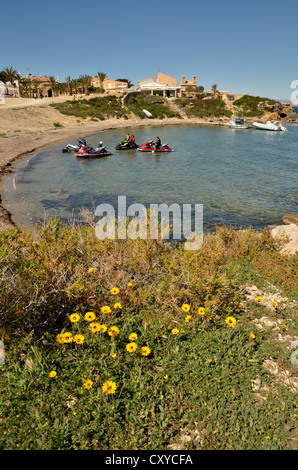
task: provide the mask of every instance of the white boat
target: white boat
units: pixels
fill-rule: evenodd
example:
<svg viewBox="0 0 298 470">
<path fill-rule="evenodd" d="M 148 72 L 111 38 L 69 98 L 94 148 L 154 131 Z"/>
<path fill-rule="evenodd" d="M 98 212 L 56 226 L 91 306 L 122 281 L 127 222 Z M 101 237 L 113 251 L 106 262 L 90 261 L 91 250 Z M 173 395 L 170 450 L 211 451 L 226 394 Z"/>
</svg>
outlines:
<svg viewBox="0 0 298 470">
<path fill-rule="evenodd" d="M 266 124 L 257 122 L 253 122 L 252 124 L 254 128 L 261 130 L 276 131 L 287 131 L 286 127 L 285 127 L 278 121 L 273 122 L 269 120 Z"/>
<path fill-rule="evenodd" d="M 235 129 L 248 129 L 249 127 L 249 126 L 247 123 L 246 125 L 243 118 L 234 117 L 236 119 L 229 121 L 229 127 Z"/>
</svg>

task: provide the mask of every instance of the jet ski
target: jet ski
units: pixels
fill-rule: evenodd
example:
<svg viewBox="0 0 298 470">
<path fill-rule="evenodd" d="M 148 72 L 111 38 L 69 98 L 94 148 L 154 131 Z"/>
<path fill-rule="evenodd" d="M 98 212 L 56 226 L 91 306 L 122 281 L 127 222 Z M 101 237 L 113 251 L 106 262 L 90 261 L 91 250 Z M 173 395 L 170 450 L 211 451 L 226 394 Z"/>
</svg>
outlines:
<svg viewBox="0 0 298 470">
<path fill-rule="evenodd" d="M 110 152 L 100 143 L 98 147 L 95 148 L 95 149 L 90 146 L 84 146 L 75 154 L 77 157 L 88 158 L 95 158 L 108 156 L 113 154 Z"/>
<path fill-rule="evenodd" d="M 155 142 L 151 140 L 151 141 L 146 142 L 140 146 L 138 148 L 139 151 L 146 152 L 172 152 L 173 150 L 166 144 L 161 144 L 161 146 L 157 148 Z"/>
<path fill-rule="evenodd" d="M 139 147 L 136 143 L 128 141 L 122 141 L 118 143 L 115 148 L 117 150 L 122 150 L 135 149 Z"/>
<path fill-rule="evenodd" d="M 63 154 L 64 153 L 77 152 L 85 145 L 85 146 L 87 145 L 85 139 L 82 138 L 81 140 L 78 140 L 78 144 L 75 145 L 71 144 L 67 144 L 67 146 L 62 149 Z"/>
</svg>

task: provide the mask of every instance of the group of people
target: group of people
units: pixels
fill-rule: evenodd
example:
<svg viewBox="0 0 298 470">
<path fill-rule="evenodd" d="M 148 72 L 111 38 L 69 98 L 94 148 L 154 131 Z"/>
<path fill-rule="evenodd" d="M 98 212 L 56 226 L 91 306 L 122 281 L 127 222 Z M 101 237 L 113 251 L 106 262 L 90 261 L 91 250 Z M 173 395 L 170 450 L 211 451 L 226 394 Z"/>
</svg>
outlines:
<svg viewBox="0 0 298 470">
<path fill-rule="evenodd" d="M 135 142 L 135 138 L 133 134 L 131 137 L 129 133 L 127 133 L 126 138 L 125 137 L 126 142 L 132 143 L 134 144 Z M 162 144 L 161 145 L 161 141 L 159 137 L 157 135 L 157 138 L 155 144 L 155 148 L 158 149 L 160 148 Z"/>
</svg>

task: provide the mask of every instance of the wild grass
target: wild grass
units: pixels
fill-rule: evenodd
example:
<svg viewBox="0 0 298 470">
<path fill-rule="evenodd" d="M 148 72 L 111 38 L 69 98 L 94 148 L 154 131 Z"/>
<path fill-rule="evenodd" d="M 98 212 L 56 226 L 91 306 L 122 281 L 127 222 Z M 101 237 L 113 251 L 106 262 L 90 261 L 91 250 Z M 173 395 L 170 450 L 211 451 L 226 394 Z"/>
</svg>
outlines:
<svg viewBox="0 0 298 470">
<path fill-rule="evenodd" d="M 297 390 L 288 382 L 281 381 L 264 366 L 264 361 L 270 358 L 292 377 L 297 371 L 297 366 L 291 363 L 287 337 L 297 335 L 297 308 L 290 299 L 297 298 L 297 258 L 279 254 L 279 246 L 266 229 L 259 234 L 252 230 L 234 231 L 226 227 L 218 228 L 216 234 L 205 235 L 203 247 L 197 251 L 185 251 L 183 245 L 174 249 L 162 240 L 97 240 L 92 226 L 62 226 L 58 220 L 53 220 L 38 229 L 35 237 L 17 230 L 2 232 L 0 236 L 0 257 L 1 263 L 0 296 L 1 305 L 0 336 L 6 347 L 5 363 L 0 366 L 0 448 L 46 450 L 95 449 L 103 450 L 183 449 L 272 450 L 297 448 Z M 257 297 L 247 302 L 244 286 L 251 282 L 261 289 L 274 283 L 288 301 L 271 309 L 266 308 Z M 276 328 L 259 329 L 254 321 L 265 316 L 276 323 Z"/>
<path fill-rule="evenodd" d="M 177 104 L 183 108 L 186 113 L 188 117 L 208 118 L 215 117 L 217 118 L 222 117 L 229 117 L 233 114 L 228 108 L 227 110 L 225 103 L 220 99 L 205 99 L 207 100 L 199 99 L 192 99 L 180 98 L 176 100 Z"/>
</svg>

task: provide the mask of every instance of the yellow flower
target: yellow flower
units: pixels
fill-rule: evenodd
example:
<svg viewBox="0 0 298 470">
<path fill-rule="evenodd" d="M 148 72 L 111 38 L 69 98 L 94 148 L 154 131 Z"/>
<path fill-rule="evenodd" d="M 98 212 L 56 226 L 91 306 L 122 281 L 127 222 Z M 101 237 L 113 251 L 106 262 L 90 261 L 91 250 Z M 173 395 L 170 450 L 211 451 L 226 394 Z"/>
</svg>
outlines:
<svg viewBox="0 0 298 470">
<path fill-rule="evenodd" d="M 149 347 L 145 346 L 141 348 L 140 351 L 141 355 L 145 356 L 149 355 L 151 351 Z"/>
<path fill-rule="evenodd" d="M 106 314 L 111 313 L 111 308 L 108 306 L 104 306 L 101 308 L 101 312 L 104 314 Z"/>
<path fill-rule="evenodd" d="M 282 327 L 280 328 L 284 328 L 282 329 L 286 328 L 286 325 L 284 324 L 279 325 Z"/>
<path fill-rule="evenodd" d="M 88 271 L 88 273 L 92 273 L 96 271 L 96 268 L 89 268 Z"/>
<path fill-rule="evenodd" d="M 62 334 L 63 338 L 63 342 L 66 343 L 71 343 L 73 341 L 73 337 L 71 333 L 70 332 L 66 332 Z"/>
<path fill-rule="evenodd" d="M 203 316 L 204 314 L 205 316 L 205 309 L 202 307 L 201 306 L 198 310 L 198 314 Z"/>
<path fill-rule="evenodd" d="M 128 287 L 132 287 L 134 285 L 130 282 L 128 282 L 127 285 Z"/>
<path fill-rule="evenodd" d="M 188 322 L 190 321 L 192 317 L 190 316 L 192 315 L 188 315 L 185 317 L 185 321 Z"/>
<path fill-rule="evenodd" d="M 277 307 L 278 306 L 278 302 L 274 300 L 272 303 L 273 307 Z"/>
<path fill-rule="evenodd" d="M 179 329 L 175 328 L 174 329 L 173 328 L 171 332 L 174 336 L 175 335 L 179 333 Z"/>
<path fill-rule="evenodd" d="M 116 358 L 117 354 L 118 353 L 114 353 L 110 355 L 112 356 L 111 357 L 114 359 Z"/>
<path fill-rule="evenodd" d="M 136 343 L 134 342 L 130 342 L 132 343 L 128 343 L 126 346 L 126 350 L 129 352 L 134 352 L 137 348 L 138 347 Z"/>
<path fill-rule="evenodd" d="M 263 297 L 259 296 L 258 295 L 257 300 L 258 302 L 262 302 L 263 301 Z"/>
<path fill-rule="evenodd" d="M 168 380 L 168 376 L 167 373 L 164 377 L 165 380 Z"/>
<path fill-rule="evenodd" d="M 76 313 L 74 313 L 69 316 L 70 321 L 74 323 L 79 321 L 80 317 L 80 315 Z"/>
<path fill-rule="evenodd" d="M 182 309 L 184 312 L 188 312 L 190 310 L 190 306 L 188 304 L 184 304 L 182 305 Z"/>
<path fill-rule="evenodd" d="M 233 327 L 235 326 L 237 322 L 235 318 L 230 316 L 226 318 L 225 321 L 229 326 Z"/>
<path fill-rule="evenodd" d="M 100 326 L 101 326 L 100 324 L 96 322 L 92 322 L 89 327 L 89 328 L 92 332 L 96 333 L 100 331 Z"/>
<path fill-rule="evenodd" d="M 135 341 L 138 337 L 139 336 L 135 333 L 131 333 L 128 338 L 129 338 L 130 341 Z"/>
<path fill-rule="evenodd" d="M 113 287 L 110 292 L 111 292 L 112 295 L 116 295 L 120 292 L 119 288 L 115 287 Z"/>
<path fill-rule="evenodd" d="M 116 390 L 117 386 L 115 382 L 111 381 L 107 381 L 102 385 L 102 389 L 103 393 L 108 394 L 114 394 Z"/>
<path fill-rule="evenodd" d="M 250 335 L 250 339 L 254 339 L 255 337 L 255 336 L 252 332 Z"/>
<path fill-rule="evenodd" d="M 117 326 L 113 326 L 109 328 L 108 334 L 111 336 L 117 336 L 119 333 L 119 328 Z"/>
<path fill-rule="evenodd" d="M 104 333 L 104 331 L 105 333 L 107 329 L 107 325 L 106 324 L 103 324 L 99 325 L 99 326 L 98 330 Z"/>
<path fill-rule="evenodd" d="M 93 383 L 93 380 L 92 382 L 90 379 L 88 380 L 84 383 L 84 387 L 87 389 L 90 389 L 92 387 Z"/>
<path fill-rule="evenodd" d="M 73 338 L 73 341 L 77 344 L 82 344 L 84 341 L 84 336 L 80 334 L 77 334 L 79 335 L 75 335 Z"/>
<path fill-rule="evenodd" d="M 57 342 L 61 344 L 64 343 L 64 338 L 63 334 L 58 334 L 56 337 Z"/>
<path fill-rule="evenodd" d="M 51 378 L 53 378 L 57 375 L 56 371 L 52 371 L 49 373 L 49 377 Z"/>
<path fill-rule="evenodd" d="M 94 321 L 96 318 L 96 316 L 94 312 L 87 312 L 84 317 L 86 319 L 84 320 L 90 321 Z"/>
<path fill-rule="evenodd" d="M 118 302 L 114 304 L 114 309 L 122 309 L 122 307 L 121 303 Z"/>
</svg>

